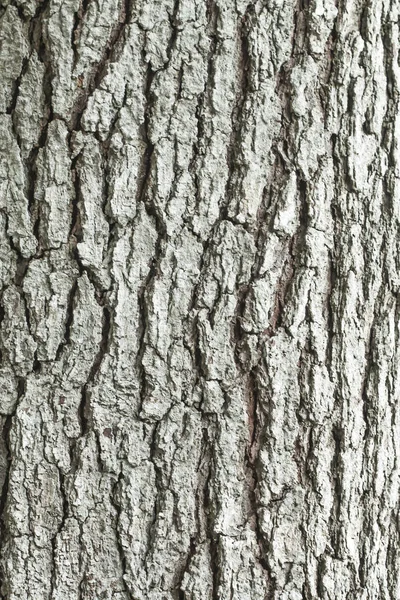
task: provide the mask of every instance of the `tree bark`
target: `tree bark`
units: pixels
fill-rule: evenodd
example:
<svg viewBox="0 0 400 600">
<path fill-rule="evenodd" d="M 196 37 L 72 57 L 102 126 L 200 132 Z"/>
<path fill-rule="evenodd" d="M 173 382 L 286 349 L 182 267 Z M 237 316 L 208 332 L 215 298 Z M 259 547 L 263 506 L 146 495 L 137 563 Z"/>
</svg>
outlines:
<svg viewBox="0 0 400 600">
<path fill-rule="evenodd" d="M 398 600 L 400 596 L 399 481 L 400 437 L 400 337 L 399 0 L 41 0 L 3 0 L 0 5 L 0 230 L 1 323 L 0 560 L 1 598 L 9 600 Z"/>
</svg>

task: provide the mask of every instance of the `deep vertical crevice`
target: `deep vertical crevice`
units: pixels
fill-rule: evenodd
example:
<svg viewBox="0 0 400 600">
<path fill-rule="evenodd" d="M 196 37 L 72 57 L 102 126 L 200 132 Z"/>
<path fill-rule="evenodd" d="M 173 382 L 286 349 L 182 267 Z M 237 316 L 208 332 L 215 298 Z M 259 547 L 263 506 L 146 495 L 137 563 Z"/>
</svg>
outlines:
<svg viewBox="0 0 400 600">
<path fill-rule="evenodd" d="M 69 122 L 70 131 L 79 131 L 81 128 L 81 121 L 88 104 L 89 99 L 98 88 L 107 73 L 109 64 L 117 59 L 117 55 L 124 40 L 125 31 L 131 20 L 132 14 L 132 0 L 122 0 L 118 19 L 112 29 L 101 56 L 97 63 L 92 67 L 85 86 L 81 87 L 71 111 L 71 116 Z M 73 46 L 74 52 L 74 60 L 76 65 L 78 58 L 78 40 L 84 15 L 81 11 L 81 15 L 75 18 L 75 24 L 76 28 Z"/>
<path fill-rule="evenodd" d="M 251 34 L 255 19 L 254 10 L 254 5 L 249 4 L 240 22 L 238 29 L 238 89 L 236 101 L 232 111 L 231 120 L 232 128 L 229 143 L 227 149 L 227 162 L 228 168 L 225 197 L 224 203 L 220 207 L 220 220 L 227 218 L 234 208 L 232 204 L 236 195 L 240 192 L 242 181 L 245 176 L 247 168 L 243 155 L 243 135 L 249 116 L 247 103 L 252 92 L 252 61 Z"/>
<path fill-rule="evenodd" d="M 219 536 L 215 531 L 215 513 L 216 509 L 215 504 L 212 498 L 211 483 L 214 469 L 212 452 L 211 450 L 210 456 L 208 476 L 205 482 L 203 502 L 205 515 L 206 534 L 210 545 L 210 565 L 212 576 L 212 600 L 219 600 L 220 596 L 219 592 L 220 578 L 221 577 L 220 570 L 219 541 Z M 208 433 L 207 428 L 203 428 L 203 437 L 205 445 L 211 448 L 213 445 Z"/>
<path fill-rule="evenodd" d="M 7 466 L 3 484 L 0 495 L 0 556 L 2 557 L 4 545 L 8 536 L 7 515 L 7 511 L 9 487 L 13 457 L 11 446 L 11 433 L 16 415 L 20 402 L 26 391 L 26 379 L 22 377 L 18 378 L 17 395 L 17 400 L 13 412 L 5 417 L 1 434 L 6 454 Z M 3 564 L 3 561 L 0 561 L 0 592 L 3 593 L 3 587 L 6 581 Z"/>
<path fill-rule="evenodd" d="M 120 472 L 113 486 L 110 496 L 110 500 L 115 512 L 115 528 L 116 540 L 122 571 L 122 578 L 124 589 L 126 596 L 129 600 L 136 600 L 126 579 L 129 567 L 125 550 L 123 546 L 121 535 L 121 525 L 120 521 L 121 517 L 121 502 L 120 498 L 122 490 L 122 486 L 124 481 L 124 474 Z"/>
<path fill-rule="evenodd" d="M 334 500 L 330 519 L 329 530 L 331 534 L 331 544 L 336 558 L 340 559 L 342 554 L 341 547 L 342 528 L 341 521 L 341 508 L 342 486 L 342 471 L 343 467 L 342 460 L 343 430 L 340 425 L 335 425 L 332 429 L 332 436 L 334 443 L 334 453 L 331 466 L 331 469 L 333 481 L 333 490 Z"/>
<path fill-rule="evenodd" d="M 71 46 L 73 50 L 73 69 L 75 68 L 78 61 L 78 52 L 81 33 L 85 16 L 89 7 L 91 0 L 81 0 L 78 10 L 74 14 L 74 22 L 71 34 Z"/>
<path fill-rule="evenodd" d="M 81 401 L 78 410 L 78 414 L 81 427 L 81 435 L 84 436 L 89 432 L 91 425 L 90 391 L 91 384 L 94 383 L 96 376 L 100 369 L 103 361 L 109 351 L 110 339 L 110 335 L 112 327 L 112 318 L 110 309 L 106 306 L 103 309 L 103 313 L 102 336 L 99 349 L 91 367 L 88 377 L 81 391 Z"/>
<path fill-rule="evenodd" d="M 138 414 L 140 414 L 146 394 L 147 383 L 145 370 L 142 363 L 146 345 L 145 341 L 147 326 L 149 321 L 148 302 L 148 296 L 151 292 L 155 281 L 160 272 L 160 264 L 165 254 L 167 239 L 167 230 L 161 210 L 154 200 L 151 185 L 152 169 L 154 165 L 154 145 L 151 140 L 151 118 L 153 97 L 151 88 L 155 74 L 149 63 L 147 69 L 144 90 L 144 94 L 146 102 L 144 115 L 143 132 L 143 137 L 146 145 L 142 161 L 142 167 L 141 182 L 138 189 L 138 201 L 144 205 L 147 213 L 153 220 L 157 233 L 157 239 L 153 258 L 147 275 L 138 292 L 139 318 L 139 348 L 136 363 L 140 380 L 140 402 Z"/>
</svg>

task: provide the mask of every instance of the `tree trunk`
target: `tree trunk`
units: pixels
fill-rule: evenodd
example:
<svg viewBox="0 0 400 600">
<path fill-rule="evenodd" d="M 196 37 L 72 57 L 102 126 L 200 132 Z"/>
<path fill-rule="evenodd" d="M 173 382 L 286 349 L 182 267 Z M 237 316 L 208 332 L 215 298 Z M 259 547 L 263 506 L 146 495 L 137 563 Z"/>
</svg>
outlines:
<svg viewBox="0 0 400 600">
<path fill-rule="evenodd" d="M 2 0 L 0 12 L 0 138 L 1 414 L 0 471 L 1 503 L 1 598 L 9 600 L 398 600 L 400 596 L 399 482 L 400 454 L 400 311 L 399 0 L 255 0 Z"/>
</svg>

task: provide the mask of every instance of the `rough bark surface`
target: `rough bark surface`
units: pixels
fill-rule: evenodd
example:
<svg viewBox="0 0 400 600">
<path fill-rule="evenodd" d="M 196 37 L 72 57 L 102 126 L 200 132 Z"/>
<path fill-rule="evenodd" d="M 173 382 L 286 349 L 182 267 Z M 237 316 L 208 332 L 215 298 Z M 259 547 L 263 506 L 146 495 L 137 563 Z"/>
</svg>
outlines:
<svg viewBox="0 0 400 600">
<path fill-rule="evenodd" d="M 50 0 L 3 0 L 0 4 L 0 233 L 1 322 L 0 559 L 1 598 L 5 600 L 398 600 L 400 596 L 399 484 L 400 434 L 400 247 L 400 133 L 399 0 Z"/>
</svg>

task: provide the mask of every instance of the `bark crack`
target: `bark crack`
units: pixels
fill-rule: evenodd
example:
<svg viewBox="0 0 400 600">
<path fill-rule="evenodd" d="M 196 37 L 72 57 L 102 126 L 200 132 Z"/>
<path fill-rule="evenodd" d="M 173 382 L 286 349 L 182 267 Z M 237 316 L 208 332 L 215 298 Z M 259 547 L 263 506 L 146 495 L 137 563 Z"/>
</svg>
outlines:
<svg viewBox="0 0 400 600">
<path fill-rule="evenodd" d="M 6 520 L 7 516 L 7 511 L 9 484 L 13 457 L 11 450 L 11 439 L 12 427 L 21 399 L 26 391 L 26 378 L 20 377 L 18 380 L 17 401 L 13 412 L 6 417 L 3 426 L 1 434 L 6 452 L 7 467 L 4 480 L 0 494 L 0 556 L 2 556 L 5 543 L 8 537 L 8 529 Z M 4 595 L 6 580 L 3 561 L 0 561 L 0 593 Z"/>
<path fill-rule="evenodd" d="M 121 7 L 118 19 L 112 30 L 101 57 L 90 73 L 88 78 L 88 82 L 85 88 L 81 90 L 71 111 L 71 117 L 69 123 L 69 127 L 71 131 L 77 131 L 81 129 L 81 119 L 87 107 L 89 99 L 99 87 L 107 72 L 109 63 L 116 61 L 116 53 L 119 46 L 123 39 L 126 28 L 130 23 L 132 16 L 132 0 L 122 0 Z M 76 33 L 80 32 L 85 12 L 75 20 L 76 28 Z M 73 50 L 74 48 L 75 61 L 78 52 L 77 47 L 78 42 L 74 37 Z"/>
<path fill-rule="evenodd" d="M 120 560 L 122 572 L 122 579 L 125 592 L 130 600 L 135 600 L 135 599 L 126 580 L 126 576 L 128 571 L 128 562 L 123 544 L 120 530 L 121 528 L 120 522 L 121 514 L 121 504 L 119 498 L 121 492 L 121 488 L 124 477 L 123 473 L 121 471 L 114 485 L 110 497 L 111 503 L 115 511 L 116 517 L 116 525 L 115 529 L 116 533 L 116 539 Z"/>
</svg>

